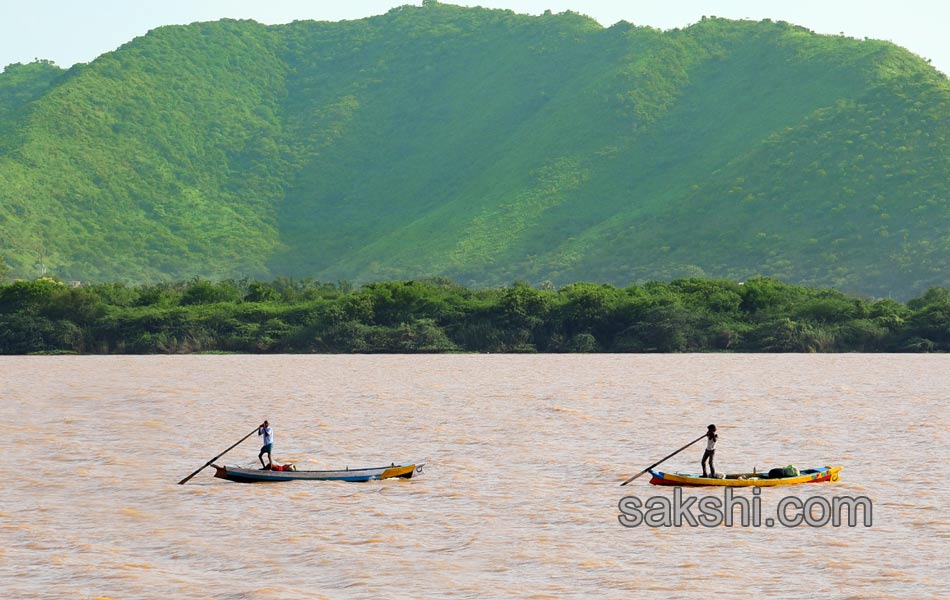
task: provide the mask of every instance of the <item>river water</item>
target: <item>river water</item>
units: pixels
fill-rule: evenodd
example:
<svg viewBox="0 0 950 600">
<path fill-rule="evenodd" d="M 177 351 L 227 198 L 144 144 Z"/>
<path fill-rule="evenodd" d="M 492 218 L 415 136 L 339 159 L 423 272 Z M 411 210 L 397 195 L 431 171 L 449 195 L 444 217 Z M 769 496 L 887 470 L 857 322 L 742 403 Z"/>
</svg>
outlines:
<svg viewBox="0 0 950 600">
<path fill-rule="evenodd" d="M 946 598 L 950 550 L 948 401 L 950 357 L 934 355 L 849 355 L 562 355 L 7 357 L 0 359 L 0 397 L 6 417 L 0 466 L 4 486 L 0 508 L 0 596 L 7 598 L 210 598 L 233 599 L 338 598 L 706 598 L 714 594 L 768 598 Z M 781 497 L 867 497 L 873 504 L 872 527 L 622 527 L 617 503 L 625 496 L 672 498 L 673 489 L 650 486 L 646 476 L 620 488 L 618 483 L 702 434 L 710 421 L 719 425 L 717 468 L 728 471 L 842 464 L 840 482 L 767 489 L 761 495 L 762 512 L 772 514 Z M 245 435 L 267 417 L 275 428 L 275 460 L 315 469 L 372 466 L 410 460 L 428 461 L 422 478 L 366 483 L 306 482 L 248 485 L 214 479 L 210 467 L 182 487 L 175 483 Z M 251 466 L 257 462 L 258 439 L 253 436 L 218 462 Z M 666 470 L 696 471 L 703 448 L 699 443 L 664 464 Z M 685 494 L 722 496 L 722 490 L 706 489 Z"/>
</svg>

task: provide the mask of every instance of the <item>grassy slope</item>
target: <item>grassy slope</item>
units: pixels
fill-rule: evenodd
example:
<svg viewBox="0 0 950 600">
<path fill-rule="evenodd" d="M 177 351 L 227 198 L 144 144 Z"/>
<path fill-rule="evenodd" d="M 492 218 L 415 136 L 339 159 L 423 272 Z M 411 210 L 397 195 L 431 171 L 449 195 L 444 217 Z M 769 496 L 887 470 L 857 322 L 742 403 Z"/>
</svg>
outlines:
<svg viewBox="0 0 950 600">
<path fill-rule="evenodd" d="M 158 29 L 87 65 L 74 66 L 45 96 L 16 113 L 12 136 L 18 142 L 15 149 L 0 158 L 0 215 L 22 226 L 5 228 L 3 253 L 22 265 L 42 253 L 46 266 L 66 277 L 98 279 L 128 278 L 136 280 L 203 274 L 225 277 L 237 269 L 264 274 L 261 256 L 271 253 L 277 239 L 273 207 L 280 195 L 271 155 L 254 159 L 262 139 L 279 126 L 274 115 L 273 80 L 283 71 L 273 52 L 259 42 L 266 29 L 256 24 L 224 22 Z"/>
<path fill-rule="evenodd" d="M 29 64 L 15 63 L 4 68 L 3 73 L 0 77 L 0 122 L 31 101 L 42 95 L 64 71 L 49 61 L 37 61 Z"/>
<path fill-rule="evenodd" d="M 137 280 L 279 274 L 365 280 L 447 274 L 467 283 L 590 279 L 620 282 L 698 274 L 742 278 L 758 273 L 874 294 L 908 294 L 945 281 L 949 246 L 948 81 L 918 58 L 888 43 L 822 36 L 783 23 L 706 20 L 684 30 L 664 32 L 622 24 L 606 29 L 578 14 L 530 16 L 438 5 L 396 9 L 381 17 L 340 23 L 297 22 L 276 28 L 235 21 L 162 28 L 90 63 L 62 72 L 0 74 L 0 252 L 21 276 L 37 272 L 39 262 L 68 278 Z"/>
</svg>

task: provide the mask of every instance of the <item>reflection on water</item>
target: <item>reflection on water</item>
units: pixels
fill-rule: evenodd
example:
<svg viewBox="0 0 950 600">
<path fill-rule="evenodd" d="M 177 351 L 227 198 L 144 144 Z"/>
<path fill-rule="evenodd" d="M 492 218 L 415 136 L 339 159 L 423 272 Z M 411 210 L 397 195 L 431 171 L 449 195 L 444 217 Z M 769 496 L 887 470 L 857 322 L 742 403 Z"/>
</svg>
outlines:
<svg viewBox="0 0 950 600">
<path fill-rule="evenodd" d="M 707 598 L 712 590 L 739 589 L 748 597 L 934 598 L 943 596 L 950 525 L 946 511 L 950 358 L 939 356 L 834 355 L 324 356 L 12 357 L 0 359 L 0 397 L 6 409 L 5 450 L 0 461 L 5 487 L 0 512 L 0 585 L 4 597 L 221 598 L 534 597 Z M 622 489 L 617 483 L 704 432 L 711 421 L 720 427 L 717 466 L 722 470 L 844 464 L 840 484 L 763 490 L 763 507 L 786 495 L 867 495 L 875 502 L 873 528 L 622 528 L 616 519 L 620 497 L 672 494 L 641 479 Z M 212 478 L 210 467 L 182 487 L 175 482 L 248 433 L 266 417 L 275 427 L 275 459 L 308 468 L 358 467 L 425 458 L 429 463 L 424 478 L 362 484 L 301 482 L 245 486 Z M 258 441 L 250 439 L 221 460 L 229 464 L 255 465 Z M 696 470 L 703 450 L 697 445 L 663 465 L 670 470 Z"/>
</svg>

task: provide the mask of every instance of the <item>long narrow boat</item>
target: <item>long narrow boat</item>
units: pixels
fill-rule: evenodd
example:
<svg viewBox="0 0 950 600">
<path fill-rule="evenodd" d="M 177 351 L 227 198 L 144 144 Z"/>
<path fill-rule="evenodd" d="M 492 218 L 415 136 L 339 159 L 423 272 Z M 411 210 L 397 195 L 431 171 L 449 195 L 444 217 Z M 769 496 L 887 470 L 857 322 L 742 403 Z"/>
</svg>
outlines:
<svg viewBox="0 0 950 600">
<path fill-rule="evenodd" d="M 787 477 L 769 477 L 768 473 L 750 473 L 728 474 L 722 479 L 693 474 L 675 473 L 666 473 L 658 471 L 650 470 L 652 476 L 650 483 L 655 485 L 678 486 L 722 486 L 745 487 L 764 487 L 792 485 L 805 483 L 838 482 L 841 466 L 825 467 L 801 470 L 797 476 Z"/>
<path fill-rule="evenodd" d="M 280 471 L 251 469 L 233 466 L 226 466 L 210 465 L 216 469 L 215 477 L 243 483 L 276 482 L 297 480 L 314 481 L 339 481 L 358 482 L 396 478 L 403 478 L 408 479 L 422 474 L 424 463 L 416 463 L 405 465 L 394 465 L 380 467 L 323 471 Z"/>
</svg>

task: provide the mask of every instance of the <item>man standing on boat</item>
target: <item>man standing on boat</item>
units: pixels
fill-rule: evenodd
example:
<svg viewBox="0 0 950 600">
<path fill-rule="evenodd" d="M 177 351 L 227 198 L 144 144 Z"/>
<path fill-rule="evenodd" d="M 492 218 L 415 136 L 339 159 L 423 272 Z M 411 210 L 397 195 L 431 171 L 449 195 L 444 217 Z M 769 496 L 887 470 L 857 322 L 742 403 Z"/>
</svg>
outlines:
<svg viewBox="0 0 950 600">
<path fill-rule="evenodd" d="M 710 424 L 707 429 L 706 437 L 707 439 L 707 447 L 703 455 L 702 460 L 703 477 L 707 477 L 706 462 L 709 462 L 710 473 L 708 477 L 715 477 L 716 474 L 713 461 L 715 452 L 716 443 L 718 439 L 718 435 L 716 432 L 716 427 L 714 424 Z"/>
<path fill-rule="evenodd" d="M 269 468 L 272 463 L 272 456 L 271 456 L 273 441 L 273 430 L 266 419 L 259 428 L 258 434 L 259 436 L 263 435 L 263 445 L 259 454 L 259 459 L 264 469 Z M 268 457 L 268 462 L 266 466 L 264 463 L 263 456 L 266 453 Z"/>
</svg>

